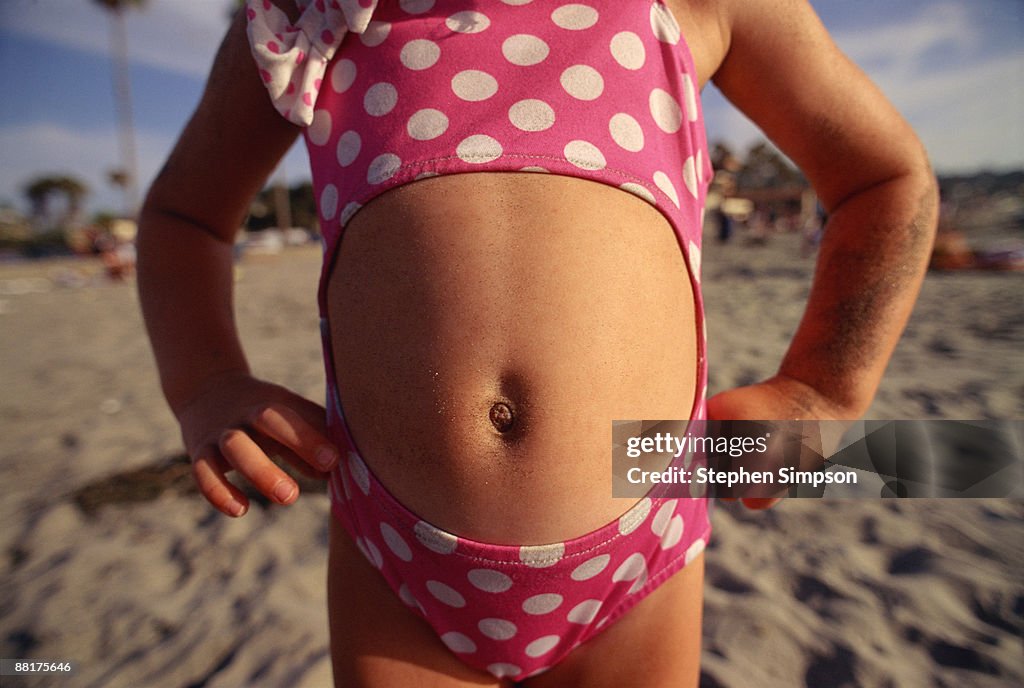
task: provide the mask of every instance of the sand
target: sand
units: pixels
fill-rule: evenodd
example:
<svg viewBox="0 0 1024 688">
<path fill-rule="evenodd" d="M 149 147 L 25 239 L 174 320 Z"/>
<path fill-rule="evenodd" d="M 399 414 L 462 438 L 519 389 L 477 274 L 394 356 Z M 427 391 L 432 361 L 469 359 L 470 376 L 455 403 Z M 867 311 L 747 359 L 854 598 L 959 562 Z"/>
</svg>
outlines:
<svg viewBox="0 0 1024 688">
<path fill-rule="evenodd" d="M 1 686 L 198 686 L 330 686 L 324 582 L 328 504 L 323 492 L 310 488 L 293 508 L 256 507 L 241 521 L 219 516 L 196 495 L 183 464 L 177 428 L 159 392 L 132 285 L 107 283 L 92 263 L 70 260 L 0 265 L 0 486 L 0 656 L 77 661 L 77 674 L 66 681 L 2 677 Z M 1015 500 L 877 500 L 837 501 L 789 500 L 766 514 L 720 504 L 713 515 L 715 532 L 708 554 L 702 686 L 731 688 L 811 686 L 1024 686 L 1021 631 L 1024 620 L 1024 504 Z M 898 348 L 869 418 L 1021 418 L 1024 414 L 1022 274 L 930 274 L 907 334 Z M 713 392 L 771 375 L 800 316 L 812 263 L 799 257 L 798 238 L 783 235 L 764 247 L 707 243 L 704 253 Z M 238 287 L 239 322 L 256 372 L 318 400 L 323 395 L 314 293 L 320 255 L 312 246 L 244 260 Z"/>
</svg>

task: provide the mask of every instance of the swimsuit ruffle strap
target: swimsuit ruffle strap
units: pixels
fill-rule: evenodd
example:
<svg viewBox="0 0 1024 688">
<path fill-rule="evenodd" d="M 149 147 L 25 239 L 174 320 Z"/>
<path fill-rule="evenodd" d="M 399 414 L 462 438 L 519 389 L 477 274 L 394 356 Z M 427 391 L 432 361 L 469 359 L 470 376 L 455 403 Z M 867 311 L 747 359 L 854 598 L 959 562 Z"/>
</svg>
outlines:
<svg viewBox="0 0 1024 688">
<path fill-rule="evenodd" d="M 288 120 L 300 126 L 307 126 L 312 122 L 315 102 L 327 67 L 347 32 L 363 33 L 369 24 L 378 0 L 295 0 L 302 13 L 297 22 L 292 24 L 285 13 L 269 0 L 247 0 L 248 36 L 251 50 L 275 108 Z"/>
</svg>

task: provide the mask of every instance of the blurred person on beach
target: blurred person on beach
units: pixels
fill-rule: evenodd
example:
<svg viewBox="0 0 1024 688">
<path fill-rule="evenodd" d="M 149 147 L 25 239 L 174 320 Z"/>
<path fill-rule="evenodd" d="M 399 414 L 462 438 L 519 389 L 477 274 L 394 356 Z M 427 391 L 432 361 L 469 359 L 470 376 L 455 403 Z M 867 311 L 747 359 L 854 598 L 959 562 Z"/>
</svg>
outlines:
<svg viewBox="0 0 1024 688">
<path fill-rule="evenodd" d="M 337 685 L 694 686 L 699 674 L 704 543 L 708 536 L 706 499 L 613 499 L 609 490 L 608 431 L 613 419 L 857 419 L 869 405 L 920 287 L 934 236 L 937 193 L 928 160 L 914 132 L 863 73 L 841 54 L 805 0 L 652 0 L 453 2 L 427 0 L 315 2 L 252 0 L 233 22 L 217 56 L 204 96 L 145 200 L 138 243 L 140 296 L 166 399 L 178 419 L 200 491 L 229 516 L 244 516 L 249 501 L 226 477 L 234 470 L 276 504 L 294 504 L 299 488 L 274 460 L 330 478 L 332 507 L 328 584 L 332 657 Z M 700 275 L 700 218 L 711 172 L 696 92 L 711 80 L 805 172 L 828 215 L 806 312 L 775 377 L 707 399 Z M 250 373 L 232 313 L 232 247 L 250 200 L 300 133 L 307 138 L 326 246 L 320 293 L 328 387 L 328 409 Z"/>
</svg>

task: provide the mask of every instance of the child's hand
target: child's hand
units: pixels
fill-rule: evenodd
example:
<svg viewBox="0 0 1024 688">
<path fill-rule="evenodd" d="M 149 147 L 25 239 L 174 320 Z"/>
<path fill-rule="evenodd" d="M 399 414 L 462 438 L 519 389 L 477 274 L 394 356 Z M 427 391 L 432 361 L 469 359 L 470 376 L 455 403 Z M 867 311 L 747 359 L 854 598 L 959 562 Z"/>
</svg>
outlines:
<svg viewBox="0 0 1024 688">
<path fill-rule="evenodd" d="M 845 417 L 845 412 L 811 387 L 794 379 L 779 375 L 762 382 L 725 391 L 710 398 L 707 404 L 709 420 L 835 420 Z M 742 498 L 741 502 L 748 508 L 760 510 L 772 507 L 780 500 L 776 498 Z"/>
<path fill-rule="evenodd" d="M 226 473 L 236 470 L 272 501 L 281 504 L 290 504 L 298 497 L 299 488 L 295 481 L 277 466 L 269 457 L 287 461 L 304 474 L 320 477 L 337 463 L 338 453 L 326 436 L 325 413 L 322 407 L 283 388 L 238 372 L 212 380 L 206 390 L 183 407 L 177 414 L 188 453 L 192 460 L 193 475 L 201 492 L 217 509 L 230 516 L 243 516 L 248 508 L 248 499 L 226 479 Z"/>
</svg>

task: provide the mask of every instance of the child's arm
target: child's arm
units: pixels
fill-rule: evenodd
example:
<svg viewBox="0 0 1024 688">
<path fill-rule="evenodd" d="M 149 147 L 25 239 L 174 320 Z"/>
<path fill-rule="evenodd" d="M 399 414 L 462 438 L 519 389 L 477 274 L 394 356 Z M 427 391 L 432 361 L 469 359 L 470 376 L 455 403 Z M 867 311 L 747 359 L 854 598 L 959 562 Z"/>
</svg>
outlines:
<svg viewBox="0 0 1024 688">
<path fill-rule="evenodd" d="M 298 494 L 297 484 L 266 457 L 268 452 L 324 471 L 337 458 L 324 433 L 323 408 L 278 386 L 251 377 L 235 326 L 232 301 L 234 239 L 251 199 L 296 138 L 298 130 L 274 111 L 248 51 L 244 14 L 239 11 L 220 49 L 200 104 L 148 194 L 140 218 L 138 274 L 140 298 L 166 398 L 179 421 L 198 485 L 208 500 L 227 515 L 242 515 L 248 505 L 245 496 L 225 479 L 225 472 L 236 469 L 262 492 L 279 503 L 290 503 Z"/>
<path fill-rule="evenodd" d="M 868 78 L 839 51 L 805 0 L 724 0 L 721 21 L 730 40 L 727 56 L 714 80 L 727 97 L 761 126 L 771 139 L 804 170 L 829 215 L 807 308 L 776 376 L 756 385 L 723 392 L 709 401 L 709 414 L 717 418 L 800 419 L 857 418 L 867 410 L 918 293 L 934 237 L 937 209 L 936 184 L 923 149 L 911 128 Z"/>
</svg>

